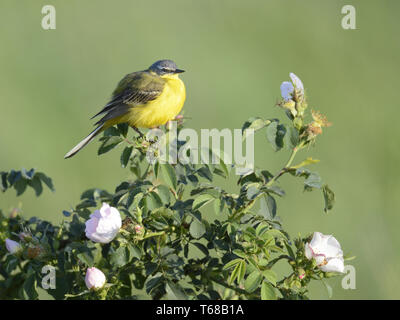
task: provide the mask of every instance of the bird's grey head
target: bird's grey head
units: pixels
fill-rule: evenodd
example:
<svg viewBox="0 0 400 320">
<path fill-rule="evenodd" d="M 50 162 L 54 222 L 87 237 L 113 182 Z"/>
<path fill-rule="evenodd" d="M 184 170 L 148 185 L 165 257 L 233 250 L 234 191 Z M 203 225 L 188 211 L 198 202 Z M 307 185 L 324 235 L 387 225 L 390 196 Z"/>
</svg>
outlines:
<svg viewBox="0 0 400 320">
<path fill-rule="evenodd" d="M 149 68 L 149 70 L 154 72 L 158 74 L 158 75 L 175 74 L 184 72 L 184 70 L 178 69 L 175 63 L 171 60 L 159 60 L 152 64 Z"/>
</svg>

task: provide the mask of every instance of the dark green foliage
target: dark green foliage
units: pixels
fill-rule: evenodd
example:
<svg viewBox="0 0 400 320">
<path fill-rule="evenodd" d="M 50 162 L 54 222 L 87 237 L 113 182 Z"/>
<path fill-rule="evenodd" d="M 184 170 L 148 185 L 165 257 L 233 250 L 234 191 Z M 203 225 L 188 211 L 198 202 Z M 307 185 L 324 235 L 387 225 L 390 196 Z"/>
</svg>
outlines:
<svg viewBox="0 0 400 320">
<path fill-rule="evenodd" d="M 41 195 L 43 191 L 43 187 L 42 183 L 44 183 L 51 191 L 55 191 L 52 180 L 48 176 L 41 172 L 36 172 L 35 169 L 31 169 L 28 171 L 24 168 L 19 171 L 12 170 L 8 172 L 4 171 L 0 171 L 1 183 L 1 189 L 4 193 L 8 188 L 14 188 L 18 197 L 23 194 L 28 186 L 32 188 L 37 196 Z"/>
<path fill-rule="evenodd" d="M 325 211 L 331 210 L 335 199 L 334 194 L 316 173 L 303 167 L 316 161 L 308 159 L 297 166 L 291 166 L 296 153 L 311 143 L 301 117 L 289 116 L 292 121 L 289 125 L 279 123 L 279 119 L 265 120 L 259 117 L 249 119 L 242 127 L 243 134 L 249 129 L 257 131 L 266 128 L 267 139 L 275 151 L 283 150 L 284 144 L 291 152 L 288 162 L 276 173 L 257 168 L 251 174 L 235 177 L 231 172 L 231 168 L 222 161 L 216 164 L 191 164 L 155 162 L 150 164 L 145 158 L 152 143 L 135 133 L 132 139 L 128 138 L 128 125 L 121 125 L 107 129 L 100 141 L 99 155 L 110 151 L 122 143 L 120 165 L 130 171 L 130 178 L 118 184 L 113 192 L 95 188 L 84 191 L 75 207 L 61 210 L 65 220 L 60 227 L 36 218 L 27 220 L 13 213 L 7 217 L 0 211 L 0 241 L 10 238 L 21 243 L 22 252 L 14 255 L 8 253 L 4 246 L 0 245 L 0 299 L 38 299 L 37 287 L 41 285 L 43 266 L 50 265 L 56 267 L 57 287 L 47 292 L 58 299 L 134 299 L 141 298 L 164 299 L 305 299 L 309 280 L 325 278 L 325 274 L 304 256 L 304 244 L 309 238 L 291 239 L 282 226 L 278 214 L 278 204 L 285 193 L 277 179 L 286 174 L 304 178 L 304 190 L 322 189 L 325 201 Z M 89 217 L 104 202 L 118 209 L 123 219 L 122 229 L 114 240 L 106 244 L 94 243 L 85 237 L 85 223 Z M 20 196 L 30 186 L 38 197 L 45 186 L 54 192 L 52 180 L 42 172 L 23 169 L 19 171 L 0 172 L 0 185 L 2 192 L 13 187 Z M 94 266 L 103 271 L 107 279 L 107 285 L 98 292 L 86 290 L 84 279 L 87 268 Z M 216 176 L 223 179 L 237 179 L 237 189 L 230 193 L 217 184 Z M 288 262 L 292 272 L 280 279 L 277 275 L 276 264 L 280 261 Z M 300 280 L 299 270 L 303 270 L 308 275 Z M 179 149 L 185 144 L 178 141 Z"/>
</svg>

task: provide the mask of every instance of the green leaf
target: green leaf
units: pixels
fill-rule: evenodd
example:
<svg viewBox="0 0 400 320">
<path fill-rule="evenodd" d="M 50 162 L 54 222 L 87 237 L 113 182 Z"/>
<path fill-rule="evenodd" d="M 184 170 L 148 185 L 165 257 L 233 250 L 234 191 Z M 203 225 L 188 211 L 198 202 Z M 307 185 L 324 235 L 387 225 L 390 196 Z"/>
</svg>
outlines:
<svg viewBox="0 0 400 320">
<path fill-rule="evenodd" d="M 7 190 L 8 186 L 7 179 L 8 173 L 6 172 L 1 172 L 1 187 L 3 192 L 5 192 Z"/>
<path fill-rule="evenodd" d="M 279 122 L 273 121 L 267 128 L 267 138 L 270 143 L 275 151 L 279 151 L 283 147 L 284 143 L 283 139 L 285 135 L 286 131 L 286 129 L 284 125 L 280 124 L 277 123 Z"/>
<path fill-rule="evenodd" d="M 274 271 L 269 269 L 270 270 L 265 270 L 261 273 L 264 278 L 269 282 L 273 284 L 274 286 L 276 285 L 277 275 Z"/>
<path fill-rule="evenodd" d="M 259 265 L 260 265 L 255 259 L 251 257 L 247 257 L 247 261 L 249 262 L 249 268 L 250 266 L 249 271 L 250 269 L 253 270 L 257 270 L 259 269 Z"/>
<path fill-rule="evenodd" d="M 158 272 L 158 273 L 151 277 L 147 278 L 145 286 L 146 286 L 146 292 L 149 293 L 162 284 L 165 280 L 163 276 L 162 277 L 162 273 Z"/>
<path fill-rule="evenodd" d="M 276 215 L 276 212 L 277 208 L 275 199 L 270 195 L 263 195 L 260 199 L 260 207 L 259 212 L 258 210 L 259 215 L 264 216 L 266 219 L 273 220 Z"/>
<path fill-rule="evenodd" d="M 292 259 L 295 259 L 296 257 L 293 250 L 289 244 L 285 242 L 286 243 L 284 243 L 289 255 Z"/>
<path fill-rule="evenodd" d="M 228 263 L 224 265 L 223 270 L 227 270 L 235 266 L 243 260 L 238 258 L 233 260 L 232 260 L 228 262 Z"/>
<path fill-rule="evenodd" d="M 125 247 L 119 247 L 118 249 L 111 254 L 110 261 L 115 267 L 121 267 L 127 264 L 129 260 L 129 253 L 127 248 Z"/>
<path fill-rule="evenodd" d="M 128 133 L 129 127 L 128 123 L 120 123 L 122 124 L 117 124 L 118 131 L 126 138 Z"/>
<path fill-rule="evenodd" d="M 221 196 L 221 191 L 219 190 L 216 189 L 218 188 L 211 186 L 204 186 L 192 190 L 190 193 L 191 196 L 193 196 L 201 194 L 208 194 L 212 196 L 213 198 L 217 198 Z"/>
<path fill-rule="evenodd" d="M 269 230 L 269 228 L 268 224 L 264 223 L 261 223 L 257 226 L 256 231 L 256 236 L 259 237 L 263 235 L 263 234 Z"/>
<path fill-rule="evenodd" d="M 130 261 L 133 257 L 134 258 L 140 259 L 142 257 L 142 253 L 139 247 L 135 245 L 129 244 L 128 246 Z"/>
<path fill-rule="evenodd" d="M 212 173 L 208 167 L 206 166 L 204 166 L 197 170 L 198 175 L 212 182 L 213 177 Z"/>
<path fill-rule="evenodd" d="M 234 252 L 233 253 L 239 257 L 242 258 L 246 258 L 246 256 L 245 252 L 241 251 L 243 250 L 236 249 L 232 251 Z"/>
<path fill-rule="evenodd" d="M 117 127 L 113 126 L 108 128 L 104 131 L 103 135 L 106 137 L 116 136 L 120 136 L 120 132 Z"/>
<path fill-rule="evenodd" d="M 253 183 L 248 186 L 248 188 L 246 194 L 248 200 L 252 200 L 256 198 L 260 194 L 259 185 L 258 183 Z"/>
<path fill-rule="evenodd" d="M 19 261 L 19 259 L 13 255 L 8 255 L 5 260 L 3 264 L 3 261 L 2 264 L 4 267 L 5 272 L 6 272 L 10 274 L 18 265 Z"/>
<path fill-rule="evenodd" d="M 21 177 L 17 180 L 16 180 L 13 186 L 14 188 L 17 192 L 17 196 L 18 196 L 24 193 L 28 184 L 28 181 L 25 179 Z"/>
<path fill-rule="evenodd" d="M 221 168 L 224 173 L 226 178 L 229 177 L 230 167 L 227 166 L 222 159 L 220 159 L 220 163 L 219 164 Z"/>
<path fill-rule="evenodd" d="M 314 172 L 312 172 L 306 179 L 304 182 L 306 190 L 308 188 L 316 188 L 320 189 L 322 186 L 322 180 L 318 173 Z"/>
<path fill-rule="evenodd" d="M 216 200 L 215 198 L 214 205 L 214 210 L 217 215 L 221 214 L 223 212 L 225 203 L 224 200 L 217 198 Z"/>
<path fill-rule="evenodd" d="M 271 229 L 266 232 L 266 233 L 272 236 L 277 238 L 281 238 L 285 240 L 287 240 L 287 238 L 280 230 L 276 229 Z"/>
<path fill-rule="evenodd" d="M 72 213 L 70 211 L 64 210 L 63 209 L 62 214 L 66 217 L 70 217 Z"/>
<path fill-rule="evenodd" d="M 163 203 L 160 197 L 160 196 L 154 191 L 147 195 L 146 199 L 146 203 L 148 210 L 152 211 L 161 207 L 163 207 Z"/>
<path fill-rule="evenodd" d="M 160 170 L 160 164 L 157 160 L 153 166 L 153 171 L 156 179 L 157 177 L 158 179 L 158 175 Z"/>
<path fill-rule="evenodd" d="M 322 284 L 323 283 L 325 288 L 326 288 L 329 300 L 330 299 L 331 299 L 333 295 L 333 290 L 332 288 L 326 281 L 322 280 Z"/>
<path fill-rule="evenodd" d="M 246 279 L 244 283 L 245 290 L 249 292 L 250 293 L 256 290 L 260 284 L 262 278 L 258 271 L 258 270 L 254 271 L 246 278 Z"/>
<path fill-rule="evenodd" d="M 276 296 L 274 288 L 267 282 L 264 281 L 262 284 L 261 291 L 261 299 L 264 300 L 276 300 Z"/>
<path fill-rule="evenodd" d="M 193 238 L 198 239 L 202 237 L 205 234 L 206 230 L 206 229 L 203 223 L 197 219 L 195 217 L 190 225 L 190 227 L 189 231 Z"/>
<path fill-rule="evenodd" d="M 275 194 L 281 197 L 283 197 L 285 195 L 285 191 L 277 186 L 273 186 L 275 185 L 267 187 L 266 186 L 267 191 L 271 193 Z"/>
<path fill-rule="evenodd" d="M 246 264 L 244 260 L 242 259 L 237 259 L 240 260 L 236 265 L 230 276 L 229 283 L 231 284 L 233 283 L 236 278 L 237 280 L 238 285 L 242 280 L 245 274 L 246 270 Z"/>
<path fill-rule="evenodd" d="M 32 187 L 35 191 L 36 196 L 40 196 L 43 191 L 43 187 L 40 179 L 36 174 L 32 180 L 28 180 L 28 185 Z"/>
<path fill-rule="evenodd" d="M 38 172 L 34 175 L 38 177 L 50 190 L 54 192 L 55 190 L 52 180 L 52 179 L 45 174 L 41 172 Z"/>
<path fill-rule="evenodd" d="M 192 244 L 197 247 L 201 252 L 202 250 L 202 254 L 203 252 L 205 256 L 209 256 L 209 249 L 208 251 L 207 247 L 200 243 L 193 242 Z"/>
<path fill-rule="evenodd" d="M 276 122 L 272 122 L 267 128 L 266 132 L 268 141 L 269 141 L 274 149 L 275 151 L 277 147 L 276 145 L 277 129 L 278 123 Z"/>
<path fill-rule="evenodd" d="M 119 136 L 111 136 L 105 138 L 102 144 L 98 150 L 98 155 L 100 155 L 108 152 L 114 148 L 122 142 L 123 140 L 124 139 Z"/>
<path fill-rule="evenodd" d="M 325 202 L 325 206 L 324 210 L 327 214 L 333 207 L 335 202 L 335 195 L 333 191 L 327 186 L 329 185 L 324 185 L 322 189 L 324 197 Z"/>
<path fill-rule="evenodd" d="M 309 157 L 307 158 L 303 161 L 297 165 L 293 166 L 292 165 L 289 169 L 288 167 L 289 171 L 291 169 L 296 169 L 309 165 L 314 164 L 319 162 L 321 160 L 315 159 L 311 159 L 313 158 Z"/>
<path fill-rule="evenodd" d="M 246 137 L 245 132 L 245 130 L 249 129 L 253 129 L 255 132 L 265 127 L 270 124 L 271 124 L 271 120 L 265 120 L 259 117 L 252 117 L 243 124 L 242 131 L 243 139 L 244 141 Z"/>
<path fill-rule="evenodd" d="M 19 179 L 21 178 L 21 172 L 13 170 L 11 170 L 8 175 L 8 177 L 7 175 L 8 182 L 10 185 L 11 186 Z"/>
<path fill-rule="evenodd" d="M 33 300 L 38 298 L 37 287 L 37 281 L 35 275 L 36 274 L 31 274 L 31 275 L 27 277 L 28 278 L 24 281 L 23 288 L 23 292 L 25 299 L 29 300 Z"/>
<path fill-rule="evenodd" d="M 168 187 L 164 185 L 160 185 L 157 187 L 157 191 L 160 198 L 164 204 L 168 204 L 170 201 L 171 193 Z"/>
<path fill-rule="evenodd" d="M 121 162 L 121 166 L 124 168 L 126 167 L 128 163 L 133 150 L 133 147 L 131 146 L 127 147 L 126 146 L 121 155 L 120 162 Z"/>
<path fill-rule="evenodd" d="M 287 134 L 286 134 L 284 139 L 285 141 L 286 147 L 290 150 L 294 149 L 298 144 L 300 139 L 299 138 L 299 133 L 297 129 L 293 127 L 289 127 Z"/>
<path fill-rule="evenodd" d="M 176 174 L 174 169 L 170 164 L 166 163 L 167 164 L 162 164 L 160 165 L 163 176 L 167 184 L 175 190 L 176 190 L 177 186 L 177 179 Z"/>
<path fill-rule="evenodd" d="M 77 258 L 86 265 L 86 266 L 91 267 L 94 265 L 94 258 L 90 250 L 85 250 L 77 254 Z"/>
<path fill-rule="evenodd" d="M 246 264 L 245 260 L 242 260 L 238 265 L 239 268 L 237 276 L 237 280 L 238 284 L 242 281 L 245 275 L 246 271 Z"/>
<path fill-rule="evenodd" d="M 199 196 L 193 201 L 192 208 L 192 210 L 195 211 L 199 209 L 209 203 L 216 198 L 214 198 L 214 197 L 209 194 L 203 194 Z"/>
<path fill-rule="evenodd" d="M 168 299 L 171 300 L 188 300 L 188 297 L 181 286 L 177 284 L 171 283 L 173 282 L 168 281 L 165 288 L 167 293 Z"/>
</svg>

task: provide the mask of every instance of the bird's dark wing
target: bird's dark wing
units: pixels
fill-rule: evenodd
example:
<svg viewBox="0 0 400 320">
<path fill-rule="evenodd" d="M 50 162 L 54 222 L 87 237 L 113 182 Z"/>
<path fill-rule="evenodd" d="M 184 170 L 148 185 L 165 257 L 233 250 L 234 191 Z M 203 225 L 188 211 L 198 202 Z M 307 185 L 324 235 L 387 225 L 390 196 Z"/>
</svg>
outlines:
<svg viewBox="0 0 400 320">
<path fill-rule="evenodd" d="M 96 124 L 104 123 L 106 121 L 120 116 L 128 112 L 130 108 L 140 105 L 142 105 L 157 98 L 161 93 L 164 87 L 165 80 L 157 76 L 146 71 L 139 72 L 136 72 L 126 75 L 119 83 L 117 87 L 114 91 L 110 102 L 98 113 L 93 118 L 102 114 L 105 114 Z"/>
</svg>

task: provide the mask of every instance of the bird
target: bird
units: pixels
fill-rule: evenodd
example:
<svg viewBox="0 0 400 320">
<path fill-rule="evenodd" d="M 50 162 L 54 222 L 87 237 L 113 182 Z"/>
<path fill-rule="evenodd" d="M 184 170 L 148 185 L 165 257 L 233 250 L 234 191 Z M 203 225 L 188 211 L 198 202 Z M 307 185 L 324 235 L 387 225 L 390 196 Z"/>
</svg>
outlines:
<svg viewBox="0 0 400 320">
<path fill-rule="evenodd" d="M 68 152 L 64 157 L 66 159 L 72 157 L 77 153 L 99 134 L 108 128 L 117 124 L 126 123 L 141 134 L 139 128 L 154 128 L 165 124 L 169 121 L 175 119 L 183 107 L 186 97 L 186 91 L 185 86 L 179 75 L 185 71 L 177 68 L 176 63 L 171 60 L 165 59 L 154 62 L 148 69 L 127 74 L 118 84 L 116 88 L 113 92 L 110 101 L 96 114 L 91 119 L 102 116 L 95 124 L 96 128 L 84 139 Z"/>
</svg>

